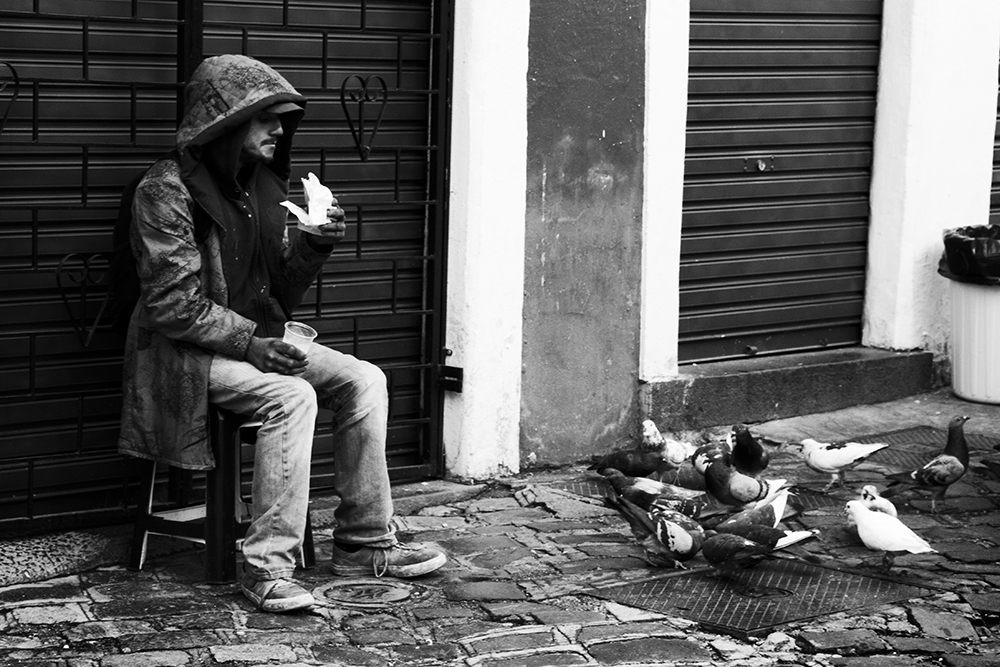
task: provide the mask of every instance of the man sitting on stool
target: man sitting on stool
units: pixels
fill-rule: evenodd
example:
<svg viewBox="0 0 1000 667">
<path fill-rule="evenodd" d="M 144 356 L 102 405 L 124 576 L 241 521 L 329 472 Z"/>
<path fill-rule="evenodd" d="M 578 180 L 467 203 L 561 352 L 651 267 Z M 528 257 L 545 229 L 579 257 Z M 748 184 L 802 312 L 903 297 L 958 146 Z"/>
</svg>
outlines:
<svg viewBox="0 0 1000 667">
<path fill-rule="evenodd" d="M 319 405 L 333 410 L 335 489 L 341 500 L 335 514 L 333 569 L 334 574 L 412 577 L 432 572 L 445 564 L 445 555 L 431 548 L 399 544 L 390 523 L 393 512 L 385 453 L 388 404 L 385 374 L 373 364 L 314 343 L 307 354 L 281 339 L 283 326 L 346 229 L 343 211 L 333 203 L 324 225 L 289 240 L 285 208 L 291 171 L 290 148 L 307 101 L 276 70 L 247 56 L 225 55 L 204 59 L 185 88 L 185 107 L 174 152 L 154 164 L 137 187 L 132 209 L 131 244 L 140 280 L 140 298 L 129 325 L 124 361 L 123 412 L 119 451 L 186 469 L 213 468 L 208 429 L 209 403 L 262 422 L 257 436 L 252 491 L 253 516 L 242 547 L 245 560 L 241 589 L 263 611 L 286 612 L 311 606 L 315 599 L 292 579 L 306 524 L 313 433 Z"/>
</svg>

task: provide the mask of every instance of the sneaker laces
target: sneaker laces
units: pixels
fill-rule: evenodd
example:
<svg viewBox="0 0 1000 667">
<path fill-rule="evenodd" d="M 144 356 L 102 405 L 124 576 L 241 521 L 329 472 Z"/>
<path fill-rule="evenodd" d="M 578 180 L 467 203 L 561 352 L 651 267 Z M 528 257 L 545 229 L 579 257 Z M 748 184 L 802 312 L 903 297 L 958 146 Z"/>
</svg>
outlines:
<svg viewBox="0 0 1000 667">
<path fill-rule="evenodd" d="M 411 546 L 403 543 L 398 542 L 389 547 L 375 548 L 372 559 L 374 574 L 376 578 L 380 578 L 384 576 L 388 570 L 390 562 L 390 553 L 395 550 L 404 551 L 410 551 L 414 550 Z M 381 555 L 382 564 L 379 566 L 379 555 Z"/>
</svg>

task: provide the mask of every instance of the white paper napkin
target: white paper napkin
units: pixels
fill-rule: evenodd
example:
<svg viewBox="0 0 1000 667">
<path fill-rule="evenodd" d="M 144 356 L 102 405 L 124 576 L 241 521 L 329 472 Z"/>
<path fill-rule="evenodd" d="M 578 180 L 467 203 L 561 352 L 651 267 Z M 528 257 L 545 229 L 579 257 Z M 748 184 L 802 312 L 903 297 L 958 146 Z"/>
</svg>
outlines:
<svg viewBox="0 0 1000 667">
<path fill-rule="evenodd" d="M 306 178 L 301 179 L 304 189 L 306 210 L 287 200 L 279 202 L 295 215 L 299 222 L 298 227 L 305 231 L 315 233 L 315 228 L 328 222 L 327 211 L 332 205 L 334 200 L 333 194 L 329 188 L 321 184 L 316 176 L 311 171 Z"/>
</svg>

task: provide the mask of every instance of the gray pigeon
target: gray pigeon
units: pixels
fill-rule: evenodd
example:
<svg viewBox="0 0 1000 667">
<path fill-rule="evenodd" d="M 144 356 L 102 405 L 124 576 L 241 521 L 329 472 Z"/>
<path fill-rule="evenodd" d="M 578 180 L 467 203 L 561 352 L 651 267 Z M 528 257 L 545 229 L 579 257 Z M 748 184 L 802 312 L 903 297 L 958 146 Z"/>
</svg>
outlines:
<svg viewBox="0 0 1000 667">
<path fill-rule="evenodd" d="M 891 497 L 904 490 L 913 488 L 931 491 L 931 513 L 936 512 L 937 501 L 944 503 L 944 495 L 948 488 L 964 476 L 969 466 L 969 455 L 967 442 L 964 433 L 964 424 L 970 417 L 959 414 L 949 422 L 947 443 L 942 453 L 918 468 L 907 472 L 889 474 L 885 477 L 891 481 L 881 495 L 885 497 Z"/>
</svg>

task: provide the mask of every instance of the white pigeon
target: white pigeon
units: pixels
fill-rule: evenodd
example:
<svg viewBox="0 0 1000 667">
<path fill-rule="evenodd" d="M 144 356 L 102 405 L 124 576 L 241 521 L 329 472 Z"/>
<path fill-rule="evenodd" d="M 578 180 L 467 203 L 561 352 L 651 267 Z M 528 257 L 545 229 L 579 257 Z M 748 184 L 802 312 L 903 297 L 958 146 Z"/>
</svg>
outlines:
<svg viewBox="0 0 1000 667">
<path fill-rule="evenodd" d="M 876 487 L 872 485 L 865 485 L 861 491 L 861 501 L 870 511 L 881 512 L 887 514 L 893 517 L 897 517 L 897 511 L 893 503 L 887 498 L 880 495 Z"/>
<path fill-rule="evenodd" d="M 692 444 L 665 437 L 652 420 L 647 419 L 642 422 L 643 432 L 641 449 L 645 451 L 659 451 L 664 458 L 675 466 L 679 466 L 689 459 L 695 449 Z"/>
<path fill-rule="evenodd" d="M 850 500 L 846 505 L 846 511 L 855 523 L 860 539 L 868 549 L 883 552 L 883 567 L 889 570 L 897 553 L 906 552 L 913 554 L 938 552 L 896 517 L 884 513 L 870 510 L 859 500 Z"/>
<path fill-rule="evenodd" d="M 893 517 L 897 517 L 897 511 L 893 503 L 887 498 L 880 495 L 876 487 L 872 485 L 865 485 L 861 491 L 859 499 L 863 505 L 873 512 L 881 512 L 889 515 Z M 848 525 L 853 527 L 855 524 L 853 517 L 848 514 L 847 519 Z"/>
<path fill-rule="evenodd" d="M 666 440 L 653 421 L 648 418 L 642 422 L 643 433 L 642 434 L 642 449 L 646 451 L 659 451 L 664 447 Z"/>
<path fill-rule="evenodd" d="M 800 448 L 799 455 L 809 468 L 818 472 L 830 474 L 832 479 L 824 490 L 828 490 L 835 485 L 845 486 L 845 471 L 854 467 L 878 451 L 889 447 L 889 443 L 860 443 L 856 442 L 834 443 L 823 443 L 811 438 L 806 438 L 797 443 L 788 443 L 793 447 Z"/>
</svg>

